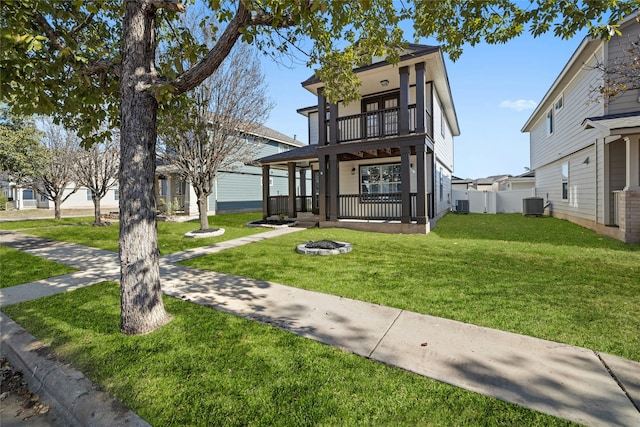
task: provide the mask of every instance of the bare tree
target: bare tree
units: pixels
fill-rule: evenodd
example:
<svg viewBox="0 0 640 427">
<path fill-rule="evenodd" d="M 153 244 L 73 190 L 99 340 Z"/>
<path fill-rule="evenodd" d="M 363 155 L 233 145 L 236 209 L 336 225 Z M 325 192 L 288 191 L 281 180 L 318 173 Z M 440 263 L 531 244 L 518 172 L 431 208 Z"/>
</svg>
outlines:
<svg viewBox="0 0 640 427">
<path fill-rule="evenodd" d="M 248 45 L 239 45 L 214 73 L 198 87 L 188 94 L 188 113 L 180 116 L 175 115 L 176 109 L 171 109 L 174 113 L 161 121 L 160 132 L 163 143 L 159 154 L 162 159 L 176 168 L 181 177 L 191 183 L 197 198 L 200 222 L 200 230 L 208 230 L 208 196 L 212 193 L 214 179 L 221 170 L 233 170 L 241 163 L 250 162 L 256 154 L 257 145 L 249 142 L 246 136 L 254 133 L 259 124 L 265 121 L 274 105 L 266 98 L 266 84 L 258 60 Z"/>
<path fill-rule="evenodd" d="M 37 192 L 48 200 L 54 203 L 55 219 L 61 219 L 61 205 L 72 195 L 78 191 L 79 187 L 74 175 L 75 170 L 74 165 L 76 154 L 81 142 L 75 133 L 59 125 L 54 124 L 50 118 L 43 118 L 41 122 L 44 131 L 44 135 L 41 143 L 44 149 L 45 159 L 40 170 L 35 173 L 31 185 Z"/>
<path fill-rule="evenodd" d="M 610 41 L 610 45 L 616 42 L 618 43 L 618 50 L 622 55 L 604 61 L 598 60 L 596 64 L 593 68 L 599 71 L 602 77 L 602 84 L 590 87 L 589 94 L 589 101 L 599 103 L 599 102 L 610 103 L 614 98 L 622 96 L 626 91 L 640 89 L 640 37 L 636 35 L 623 37 L 619 36 Z M 640 23 L 640 15 L 635 19 Z"/>
<path fill-rule="evenodd" d="M 105 141 L 105 142 L 93 145 L 90 149 L 80 151 L 76 159 L 76 177 L 78 184 L 85 187 L 91 191 L 91 196 L 94 207 L 94 225 L 99 226 L 104 225 L 101 219 L 100 203 L 110 189 L 117 185 L 120 158 L 119 153 L 119 136 L 116 131 L 114 138 Z"/>
</svg>

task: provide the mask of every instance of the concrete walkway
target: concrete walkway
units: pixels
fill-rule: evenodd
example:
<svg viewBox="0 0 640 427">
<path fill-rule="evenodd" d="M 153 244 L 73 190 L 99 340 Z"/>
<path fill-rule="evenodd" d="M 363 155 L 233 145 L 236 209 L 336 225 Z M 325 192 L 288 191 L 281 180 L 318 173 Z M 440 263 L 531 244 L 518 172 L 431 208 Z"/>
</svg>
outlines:
<svg viewBox="0 0 640 427">
<path fill-rule="evenodd" d="M 294 228 L 284 228 L 160 258 L 163 290 L 168 295 L 274 325 L 297 334 L 391 365 L 437 380 L 566 419 L 591 426 L 640 426 L 640 363 L 586 349 L 397 309 L 247 278 L 196 269 L 173 264 L 177 261 L 299 230 Z M 0 234 L 0 243 L 82 269 L 83 272 L 0 290 L 0 306 L 41 295 L 42 289 L 50 286 L 61 292 L 66 290 L 64 283 L 74 288 L 117 276 L 117 254 L 65 243 L 57 243 L 16 233 Z"/>
</svg>

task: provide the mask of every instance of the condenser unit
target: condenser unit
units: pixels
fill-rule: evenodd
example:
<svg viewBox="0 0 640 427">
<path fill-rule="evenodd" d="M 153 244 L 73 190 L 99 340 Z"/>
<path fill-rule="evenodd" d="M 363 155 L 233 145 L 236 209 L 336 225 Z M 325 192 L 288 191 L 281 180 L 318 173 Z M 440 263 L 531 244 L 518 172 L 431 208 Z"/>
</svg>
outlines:
<svg viewBox="0 0 640 427">
<path fill-rule="evenodd" d="M 528 216 L 542 216 L 544 213 L 544 202 L 543 198 L 537 197 L 532 197 L 528 198 L 523 198 L 523 215 Z"/>
<path fill-rule="evenodd" d="M 470 211 L 469 204 L 469 200 L 457 200 L 456 203 L 456 212 L 459 213 L 468 214 Z"/>
</svg>

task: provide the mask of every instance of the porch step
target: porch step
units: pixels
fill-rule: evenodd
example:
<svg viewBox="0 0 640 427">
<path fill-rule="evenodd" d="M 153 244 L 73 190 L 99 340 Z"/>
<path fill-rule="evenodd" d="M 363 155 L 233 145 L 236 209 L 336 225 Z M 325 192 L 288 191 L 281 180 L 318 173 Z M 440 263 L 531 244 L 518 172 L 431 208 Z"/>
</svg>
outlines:
<svg viewBox="0 0 640 427">
<path fill-rule="evenodd" d="M 302 221 L 303 220 L 298 220 L 296 227 L 305 228 L 313 228 L 318 226 L 319 225 L 319 221 L 310 221 L 306 220 Z"/>
</svg>

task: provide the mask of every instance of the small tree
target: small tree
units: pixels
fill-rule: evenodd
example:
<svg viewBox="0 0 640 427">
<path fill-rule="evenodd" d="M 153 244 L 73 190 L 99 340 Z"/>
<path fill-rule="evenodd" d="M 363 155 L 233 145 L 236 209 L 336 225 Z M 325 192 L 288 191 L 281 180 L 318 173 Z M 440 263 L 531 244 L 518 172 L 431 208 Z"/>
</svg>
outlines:
<svg viewBox="0 0 640 427">
<path fill-rule="evenodd" d="M 179 175 L 193 186 L 197 199 L 201 230 L 209 229 L 208 212 L 208 198 L 213 190 L 213 182 L 220 170 L 233 170 L 237 164 L 251 161 L 256 153 L 256 145 L 248 142 L 244 136 L 253 133 L 259 124 L 265 120 L 273 106 L 266 98 L 266 84 L 257 59 L 247 45 L 240 45 L 210 77 L 188 95 L 188 114 L 169 114 L 161 122 L 169 125 L 161 125 L 161 138 L 165 144 L 160 147 L 160 155 L 163 160 L 177 168 Z"/>
<path fill-rule="evenodd" d="M 37 128 L 33 119 L 21 116 L 10 114 L 6 108 L 2 108 L 0 116 L 0 170 L 4 179 L 15 182 L 19 185 L 30 186 L 37 171 L 41 169 L 45 159 L 44 151 L 40 143 L 42 132 Z"/>
<path fill-rule="evenodd" d="M 55 219 L 61 219 L 61 205 L 73 194 L 78 191 L 79 187 L 74 175 L 76 153 L 80 146 L 80 141 L 76 134 L 67 129 L 53 123 L 50 118 L 44 118 L 42 122 L 44 129 L 44 136 L 42 140 L 42 146 L 45 158 L 44 165 L 33 175 L 32 187 L 40 194 L 48 200 L 54 203 Z"/>
<path fill-rule="evenodd" d="M 76 171 L 75 173 L 78 184 L 85 187 L 91 191 L 91 195 L 94 208 L 94 225 L 99 226 L 104 225 L 101 219 L 101 213 L 100 204 L 102 199 L 106 196 L 107 192 L 117 184 L 120 158 L 119 159 L 118 140 L 119 136 L 117 132 L 115 137 L 102 143 L 96 144 L 90 148 L 79 152 L 76 161 Z"/>
</svg>

